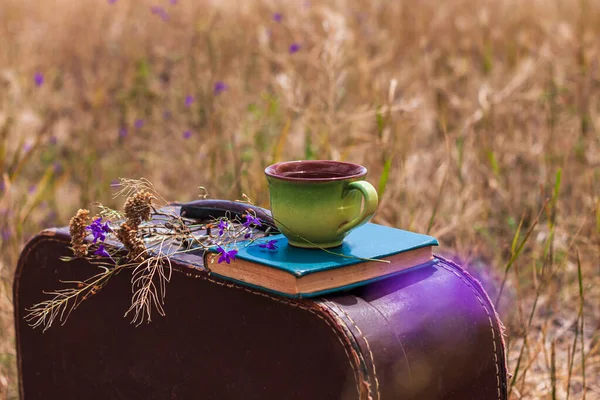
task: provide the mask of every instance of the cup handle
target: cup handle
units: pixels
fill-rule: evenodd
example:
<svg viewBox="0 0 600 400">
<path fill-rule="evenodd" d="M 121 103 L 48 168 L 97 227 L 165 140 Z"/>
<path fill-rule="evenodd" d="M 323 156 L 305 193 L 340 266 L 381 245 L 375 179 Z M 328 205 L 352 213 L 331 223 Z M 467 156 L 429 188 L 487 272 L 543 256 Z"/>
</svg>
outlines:
<svg viewBox="0 0 600 400">
<path fill-rule="evenodd" d="M 359 190 L 362 194 L 365 201 L 364 206 L 360 214 L 350 221 L 340 226 L 337 230 L 338 235 L 360 226 L 368 221 L 372 217 L 376 210 L 378 205 L 378 195 L 376 189 L 368 182 L 363 180 L 361 181 L 356 181 L 349 183 L 346 190 L 348 192 L 352 190 Z"/>
</svg>

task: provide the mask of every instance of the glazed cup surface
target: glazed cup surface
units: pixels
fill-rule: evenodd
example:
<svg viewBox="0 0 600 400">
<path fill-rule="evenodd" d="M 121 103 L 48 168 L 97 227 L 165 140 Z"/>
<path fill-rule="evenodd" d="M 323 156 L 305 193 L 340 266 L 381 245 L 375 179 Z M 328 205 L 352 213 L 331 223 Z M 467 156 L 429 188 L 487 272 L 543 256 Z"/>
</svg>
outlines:
<svg viewBox="0 0 600 400">
<path fill-rule="evenodd" d="M 265 171 L 269 186 L 271 209 L 277 227 L 286 237 L 292 246 L 311 248 L 317 247 L 328 248 L 340 246 L 349 232 L 370 220 L 376 209 L 378 201 L 376 190 L 366 181 L 367 169 L 363 166 L 353 163 L 324 160 L 309 160 L 305 161 L 291 161 L 270 165 Z"/>
</svg>

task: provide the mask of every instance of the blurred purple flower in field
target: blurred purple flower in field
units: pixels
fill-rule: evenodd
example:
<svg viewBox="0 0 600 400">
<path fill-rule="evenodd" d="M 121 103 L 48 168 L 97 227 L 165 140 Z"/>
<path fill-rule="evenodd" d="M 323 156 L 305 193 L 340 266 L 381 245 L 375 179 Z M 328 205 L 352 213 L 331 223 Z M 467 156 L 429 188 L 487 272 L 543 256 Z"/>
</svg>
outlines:
<svg viewBox="0 0 600 400">
<path fill-rule="evenodd" d="M 300 44 L 296 43 L 292 43 L 289 47 L 289 53 L 292 54 L 293 54 L 299 51 L 301 47 Z"/>
<path fill-rule="evenodd" d="M 170 4 L 174 5 L 177 4 L 177 0 L 170 0 Z"/>
<path fill-rule="evenodd" d="M 53 165 L 53 169 L 55 173 L 60 173 L 62 170 L 62 166 L 59 162 L 55 162 Z"/>
<path fill-rule="evenodd" d="M 278 23 L 280 23 L 281 22 L 283 17 L 281 13 L 276 12 L 276 13 L 273 14 L 273 20 Z"/>
<path fill-rule="evenodd" d="M 169 20 L 169 16 L 165 9 L 159 6 L 154 6 L 152 7 L 151 8 L 151 12 L 156 15 L 160 16 L 163 21 L 167 21 Z"/>
<path fill-rule="evenodd" d="M 55 145 L 57 142 L 57 137 L 53 135 L 53 136 L 50 137 L 49 142 L 50 144 Z"/>
<path fill-rule="evenodd" d="M 228 87 L 224 82 L 220 81 L 219 81 L 215 83 L 214 88 L 214 95 L 218 95 L 218 94 L 227 90 L 228 88 Z"/>
<path fill-rule="evenodd" d="M 109 5 L 110 4 L 113 4 L 117 2 L 117 0 L 108 0 Z"/>
<path fill-rule="evenodd" d="M 194 100 L 193 96 L 189 95 L 188 95 L 185 100 L 185 103 L 186 107 L 190 107 L 194 101 Z"/>
<path fill-rule="evenodd" d="M 135 121 L 134 125 L 136 129 L 138 129 L 142 128 L 144 124 L 144 120 L 140 119 L 139 119 Z"/>
<path fill-rule="evenodd" d="M 7 228 L 7 229 L 2 230 L 2 237 L 3 241 L 8 241 L 12 235 L 10 229 Z"/>
<path fill-rule="evenodd" d="M 32 145 L 29 143 L 25 143 L 23 146 L 23 151 L 24 153 L 28 153 L 32 148 Z"/>
<path fill-rule="evenodd" d="M 31 185 L 28 190 L 29 194 L 33 194 L 36 191 L 37 187 L 36 185 Z"/>
<path fill-rule="evenodd" d="M 53 225 L 56 220 L 57 216 L 57 213 L 53 210 L 51 210 L 46 216 L 44 225 Z"/>
<path fill-rule="evenodd" d="M 183 132 L 183 138 L 187 140 L 188 139 L 192 136 L 192 132 L 190 130 L 186 130 L 188 131 Z"/>
<path fill-rule="evenodd" d="M 168 110 L 166 110 L 163 112 L 163 116 L 165 120 L 167 120 L 171 118 L 171 112 Z"/>
<path fill-rule="evenodd" d="M 128 135 L 128 131 L 127 128 L 121 128 L 119 131 L 119 136 L 123 138 L 127 136 Z"/>
<path fill-rule="evenodd" d="M 44 81 L 44 77 L 42 73 L 36 72 L 34 75 L 34 79 L 35 85 L 39 87 L 43 85 Z"/>
</svg>

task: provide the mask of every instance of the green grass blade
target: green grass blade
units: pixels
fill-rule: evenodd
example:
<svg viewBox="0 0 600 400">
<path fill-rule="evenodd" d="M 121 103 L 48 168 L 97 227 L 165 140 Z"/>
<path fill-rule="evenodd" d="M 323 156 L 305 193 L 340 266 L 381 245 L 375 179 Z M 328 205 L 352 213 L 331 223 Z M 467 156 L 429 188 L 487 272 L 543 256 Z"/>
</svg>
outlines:
<svg viewBox="0 0 600 400">
<path fill-rule="evenodd" d="M 600 199 L 598 199 L 596 203 L 596 232 L 600 234 Z"/>
<path fill-rule="evenodd" d="M 579 287 L 580 301 L 580 329 L 578 326 L 577 332 L 580 332 L 579 338 L 580 338 L 581 361 L 582 377 L 583 395 L 583 399 L 585 400 L 586 396 L 586 361 L 584 343 L 584 323 L 585 319 L 584 314 L 584 309 L 585 299 L 583 281 L 581 262 L 579 252 L 577 252 L 578 283 Z"/>
<path fill-rule="evenodd" d="M 515 252 L 519 238 L 520 238 L 520 234 L 522 227 L 525 215 L 523 215 L 518 226 L 514 236 L 513 239 L 511 246 L 511 254 L 512 256 Z"/>
<path fill-rule="evenodd" d="M 552 396 L 552 400 L 556 400 L 556 357 L 555 340 L 552 340 L 551 345 L 551 382 Z"/>
<path fill-rule="evenodd" d="M 380 108 L 378 108 L 376 113 L 377 133 L 380 140 L 383 136 L 383 129 L 384 131 L 385 123 L 384 118 L 381 112 Z"/>
<path fill-rule="evenodd" d="M 500 174 L 500 168 L 496 157 L 493 151 L 491 150 L 485 152 L 493 172 L 495 176 L 499 176 Z"/>
<path fill-rule="evenodd" d="M 509 260 L 505 268 L 503 279 L 495 302 L 496 307 L 498 307 L 501 296 L 503 292 L 510 269 L 521 253 L 524 247 L 532 233 L 535 227 L 536 227 L 543 212 L 545 210 L 549 200 L 546 199 L 536 218 L 531 225 L 527 231 L 523 239 L 519 245 L 514 253 Z"/>
<path fill-rule="evenodd" d="M 553 227 L 555 223 L 556 215 L 556 208 L 559 194 L 561 185 L 562 175 L 562 168 L 558 168 L 557 173 L 556 171 L 555 181 L 552 198 L 549 210 L 550 210 L 551 214 L 551 218 L 549 220 L 550 226 Z"/>
<path fill-rule="evenodd" d="M 378 195 L 380 199 L 382 198 L 386 188 L 389 177 L 389 173 L 391 169 L 393 158 L 393 156 L 385 160 L 385 162 L 383 170 L 379 180 L 378 191 Z"/>
</svg>

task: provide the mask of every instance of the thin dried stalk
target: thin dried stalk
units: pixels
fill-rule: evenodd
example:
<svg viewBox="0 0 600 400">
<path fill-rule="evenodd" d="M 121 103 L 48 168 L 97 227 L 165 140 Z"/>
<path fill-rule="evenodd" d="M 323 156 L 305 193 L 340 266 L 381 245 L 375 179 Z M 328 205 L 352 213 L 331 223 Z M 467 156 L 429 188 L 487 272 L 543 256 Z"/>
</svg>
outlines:
<svg viewBox="0 0 600 400">
<path fill-rule="evenodd" d="M 90 296 L 94 295 L 105 286 L 109 279 L 119 271 L 123 267 L 118 267 L 110 269 L 105 267 L 104 271 L 84 281 L 60 281 L 63 283 L 76 285 L 73 287 L 43 293 L 53 296 L 53 298 L 43 301 L 29 308 L 25 320 L 34 328 L 42 326 L 44 331 L 51 327 L 57 318 L 63 326 L 70 314 L 75 309 L 85 300 Z"/>
<path fill-rule="evenodd" d="M 160 316 L 164 316 L 165 312 L 163 307 L 166 294 L 166 284 L 170 281 L 172 272 L 172 266 L 169 257 L 162 251 L 166 240 L 163 239 L 159 247 L 156 255 L 148 258 L 135 267 L 131 281 L 133 294 L 132 299 L 132 304 L 125 314 L 126 316 L 133 312 L 132 322 L 138 326 L 145 321 L 151 322 L 152 318 L 152 308 L 155 307 Z"/>
</svg>

